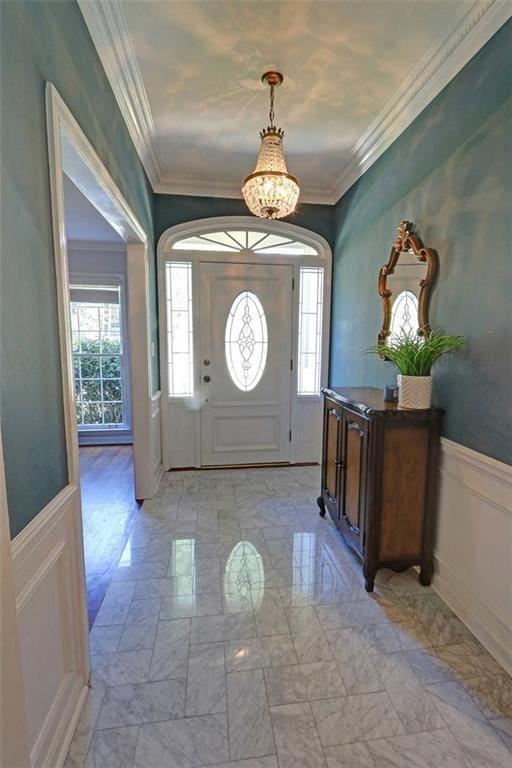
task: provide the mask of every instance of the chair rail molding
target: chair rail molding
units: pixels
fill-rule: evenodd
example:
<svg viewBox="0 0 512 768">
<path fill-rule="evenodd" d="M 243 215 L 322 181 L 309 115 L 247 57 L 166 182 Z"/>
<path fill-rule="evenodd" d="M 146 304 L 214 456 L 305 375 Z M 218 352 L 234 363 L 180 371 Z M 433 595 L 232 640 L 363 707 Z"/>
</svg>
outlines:
<svg viewBox="0 0 512 768">
<path fill-rule="evenodd" d="M 395 93 L 352 148 L 349 159 L 334 177 L 329 186 L 304 188 L 301 194 L 302 202 L 334 204 L 384 152 L 512 15 L 509 0 L 467 0 Z M 235 198 L 242 198 L 239 182 L 202 180 L 197 178 L 173 178 L 163 173 L 162 164 L 158 156 L 155 126 L 147 95 L 131 40 L 121 0 L 111 0 L 107 3 L 78 0 L 79 6 L 135 146 L 156 193 Z"/>
<path fill-rule="evenodd" d="M 512 467 L 442 437 L 438 526 L 435 554 L 435 569 L 433 587 L 499 662 L 512 674 L 512 562 L 510 556 L 512 549 Z"/>
</svg>

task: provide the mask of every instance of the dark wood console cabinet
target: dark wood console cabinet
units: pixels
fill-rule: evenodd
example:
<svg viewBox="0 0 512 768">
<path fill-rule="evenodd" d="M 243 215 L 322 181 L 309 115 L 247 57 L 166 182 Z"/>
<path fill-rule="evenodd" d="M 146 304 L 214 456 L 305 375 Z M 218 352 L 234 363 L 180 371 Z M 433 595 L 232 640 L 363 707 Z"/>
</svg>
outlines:
<svg viewBox="0 0 512 768">
<path fill-rule="evenodd" d="M 324 422 L 321 496 L 317 499 L 321 516 L 327 511 L 347 542 L 362 558 L 366 589 L 372 592 L 376 573 L 379 568 L 391 568 L 400 572 L 413 565 L 420 565 L 420 583 L 430 585 L 433 569 L 433 545 L 437 488 L 438 460 L 442 413 L 441 409 L 416 410 L 402 409 L 397 404 L 384 402 L 382 390 L 371 388 L 324 388 Z"/>
</svg>

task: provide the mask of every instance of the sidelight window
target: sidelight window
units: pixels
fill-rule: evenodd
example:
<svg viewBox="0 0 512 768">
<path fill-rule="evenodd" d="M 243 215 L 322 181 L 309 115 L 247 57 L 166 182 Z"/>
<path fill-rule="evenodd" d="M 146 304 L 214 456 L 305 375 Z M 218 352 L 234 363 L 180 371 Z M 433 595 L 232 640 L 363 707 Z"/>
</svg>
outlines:
<svg viewBox="0 0 512 768">
<path fill-rule="evenodd" d="M 168 375 L 168 392 L 170 397 L 189 397 L 194 395 L 193 336 L 192 293 L 192 264 L 188 262 L 167 262 L 165 266 L 166 288 Z"/>
<path fill-rule="evenodd" d="M 297 391 L 298 395 L 320 395 L 322 336 L 323 300 L 324 267 L 300 267 L 300 274 L 298 357 L 298 378 Z"/>
</svg>

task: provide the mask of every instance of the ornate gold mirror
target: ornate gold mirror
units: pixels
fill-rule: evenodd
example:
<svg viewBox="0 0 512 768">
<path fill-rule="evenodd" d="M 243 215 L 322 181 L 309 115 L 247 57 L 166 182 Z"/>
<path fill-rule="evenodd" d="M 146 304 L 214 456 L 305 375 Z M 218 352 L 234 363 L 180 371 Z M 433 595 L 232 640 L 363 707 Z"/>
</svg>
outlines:
<svg viewBox="0 0 512 768">
<path fill-rule="evenodd" d="M 428 306 L 430 294 L 437 267 L 437 254 L 435 250 L 425 247 L 420 239 L 413 231 L 413 222 L 403 221 L 398 228 L 397 240 L 392 247 L 388 261 L 379 271 L 378 290 L 383 302 L 383 324 L 378 336 L 378 344 L 383 346 L 390 341 L 404 334 L 428 335 L 430 331 L 428 312 Z"/>
</svg>

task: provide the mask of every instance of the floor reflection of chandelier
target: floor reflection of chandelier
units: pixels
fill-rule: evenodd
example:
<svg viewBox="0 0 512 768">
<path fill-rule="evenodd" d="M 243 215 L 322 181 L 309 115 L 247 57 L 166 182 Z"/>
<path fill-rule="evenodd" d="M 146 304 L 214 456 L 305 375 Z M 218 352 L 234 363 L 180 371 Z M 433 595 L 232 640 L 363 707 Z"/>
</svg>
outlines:
<svg viewBox="0 0 512 768">
<path fill-rule="evenodd" d="M 264 74 L 261 81 L 270 87 L 270 97 L 269 126 L 260 132 L 261 144 L 255 170 L 245 180 L 242 187 L 242 193 L 249 210 L 257 216 L 263 218 L 280 219 L 294 212 L 298 201 L 300 189 L 296 178 L 288 174 L 283 147 L 283 140 L 284 132 L 274 125 L 274 88 L 280 85 L 283 81 L 282 73 L 272 71 Z"/>
<path fill-rule="evenodd" d="M 262 557 L 252 542 L 244 540 L 235 545 L 227 560 L 224 579 L 224 588 L 225 598 L 228 606 L 232 603 L 234 607 L 241 600 L 252 601 L 252 608 L 256 611 L 261 603 L 264 592 L 264 569 Z"/>
</svg>

